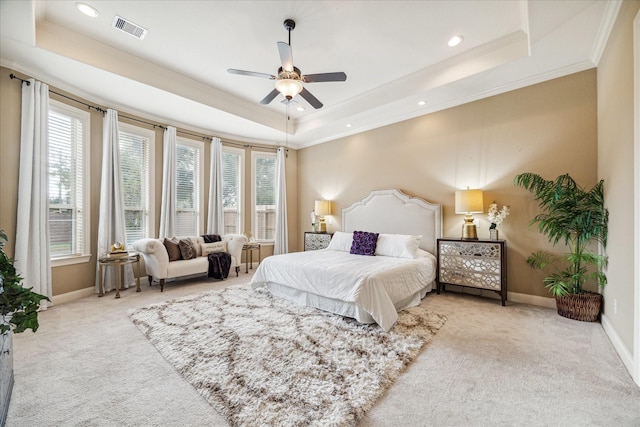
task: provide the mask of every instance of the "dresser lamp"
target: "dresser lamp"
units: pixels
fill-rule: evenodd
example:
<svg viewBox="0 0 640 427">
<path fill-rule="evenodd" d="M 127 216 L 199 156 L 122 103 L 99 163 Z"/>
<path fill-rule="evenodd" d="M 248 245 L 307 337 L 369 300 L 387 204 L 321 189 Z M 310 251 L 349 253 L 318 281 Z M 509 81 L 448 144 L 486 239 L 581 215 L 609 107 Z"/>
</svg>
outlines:
<svg viewBox="0 0 640 427">
<path fill-rule="evenodd" d="M 474 221 L 473 213 L 483 213 L 483 194 L 482 190 L 476 189 L 468 189 L 455 192 L 455 214 L 465 214 L 464 222 L 462 228 L 462 239 L 467 240 L 477 240 L 477 230 Z"/>
<path fill-rule="evenodd" d="M 318 227 L 318 231 L 321 233 L 326 233 L 326 225 L 324 216 L 332 214 L 332 202 L 325 200 L 315 200 L 315 207 L 314 211 L 318 218 L 319 222 Z"/>
</svg>

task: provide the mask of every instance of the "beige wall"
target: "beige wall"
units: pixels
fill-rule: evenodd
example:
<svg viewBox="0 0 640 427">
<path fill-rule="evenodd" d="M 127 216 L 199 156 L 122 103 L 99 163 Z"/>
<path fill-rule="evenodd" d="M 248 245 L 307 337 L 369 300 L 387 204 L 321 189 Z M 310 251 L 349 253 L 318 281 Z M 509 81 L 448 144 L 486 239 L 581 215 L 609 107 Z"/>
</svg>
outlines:
<svg viewBox="0 0 640 427">
<path fill-rule="evenodd" d="M 499 205 L 510 205 L 512 213 L 500 227 L 500 237 L 508 241 L 508 291 L 539 296 L 549 296 L 542 284 L 542 274 L 530 270 L 523 261 L 534 249 L 549 249 L 546 239 L 534 229 L 528 229 L 528 222 L 537 212 L 537 206 L 528 192 L 512 186 L 514 175 L 525 171 L 538 173 L 549 179 L 568 172 L 583 186 L 593 186 L 596 182 L 596 71 L 590 70 L 572 75 L 334 141 L 300 150 L 298 154 L 299 199 L 300 225 L 298 232 L 300 240 L 303 231 L 311 229 L 309 217 L 315 198 L 334 199 L 336 211 L 328 231 L 340 230 L 340 210 L 363 198 L 372 190 L 397 188 L 408 194 L 442 204 L 444 208 L 444 236 L 458 238 L 463 217 L 454 213 L 454 191 L 468 187 L 484 189 L 485 210 L 494 199 Z M 488 238 L 488 224 L 486 213 L 476 215 L 480 220 L 479 237 Z"/>
<path fill-rule="evenodd" d="M 532 250 L 549 247 L 544 238 L 526 225 L 538 210 L 530 194 L 512 185 L 513 177 L 519 172 L 532 171 L 550 178 L 569 171 L 582 185 L 590 186 L 596 182 L 596 76 L 595 69 L 569 76 L 302 150 L 290 150 L 287 162 L 287 189 L 290 251 L 301 250 L 303 231 L 310 230 L 309 217 L 315 198 L 334 199 L 336 211 L 328 231 L 340 230 L 340 209 L 362 198 L 375 189 L 398 188 L 410 195 L 424 198 L 444 205 L 444 236 L 459 236 L 462 217 L 453 213 L 453 192 L 458 189 L 479 187 L 485 191 L 485 206 L 494 200 L 501 205 L 510 204 L 512 212 L 500 229 L 501 237 L 507 239 L 509 291 L 531 295 L 548 296 L 541 283 L 542 275 L 531 271 L 523 261 Z M 0 69 L 1 114 L 0 149 L 2 153 L 0 225 L 10 237 L 14 235 L 19 150 L 20 83 L 8 79 L 11 70 Z M 54 295 L 92 286 L 94 281 L 95 258 L 89 264 L 53 268 Z M 102 115 L 92 112 L 92 197 L 92 248 L 96 243 L 101 149 Z M 162 168 L 162 131 L 156 130 L 156 224 L 159 223 Z M 488 222 L 485 214 L 480 214 L 479 236 L 488 237 Z M 246 182 L 249 195 L 250 153 L 247 149 Z M 245 225 L 250 226 L 248 197 L 245 206 Z M 209 150 L 206 146 L 205 171 L 207 176 Z M 271 253 L 272 247 L 263 249 L 263 257 Z"/>
<path fill-rule="evenodd" d="M 29 78 L 9 69 L 0 67 L 0 229 L 4 229 L 10 240 L 5 249 L 10 256 L 14 254 L 15 241 L 18 173 L 20 134 L 21 86 L 19 80 L 11 80 L 9 76 L 12 72 L 24 78 Z M 91 262 L 52 268 L 52 283 L 54 296 L 93 286 L 95 281 L 96 254 L 102 152 L 102 114 L 90 109 L 91 115 L 90 181 L 91 235 L 90 246 L 92 255 Z M 296 150 L 290 149 L 286 162 L 289 224 L 294 230 L 298 228 L 297 221 L 297 155 Z M 162 150 L 163 132 L 161 128 L 155 128 L 156 149 L 155 156 L 155 222 L 157 231 L 160 218 L 160 205 L 162 186 Z M 249 229 L 251 223 L 250 212 L 251 180 L 251 148 L 245 148 L 245 174 L 244 231 Z M 204 167 L 204 217 L 206 226 L 209 186 L 210 152 L 210 144 L 205 140 Z M 295 234 L 289 233 L 289 248 L 293 251 L 298 250 L 298 240 Z M 52 87 L 51 89 L 93 105 L 98 104 Z M 273 245 L 264 245 L 262 251 L 262 258 L 273 253 Z M 51 98 L 76 106 L 80 105 L 50 93 Z M 135 121 L 120 117 L 120 121 L 139 126 L 150 127 Z M 144 117 L 139 117 L 123 111 L 119 114 L 147 121 Z M 189 137 L 179 133 L 180 137 Z"/>
<path fill-rule="evenodd" d="M 640 254 L 634 253 L 633 221 L 640 213 L 633 210 L 634 190 L 634 157 L 640 154 L 634 152 L 634 120 L 633 77 L 634 73 L 633 56 L 633 20 L 640 8 L 640 1 L 627 1 L 622 3 L 616 23 L 598 67 L 597 87 L 598 105 L 598 176 L 605 180 L 605 201 L 610 213 L 608 247 L 609 262 L 607 273 L 609 283 L 604 290 L 604 314 L 623 342 L 629 353 L 633 353 L 633 337 L 640 332 L 634 328 L 634 283 L 633 266 L 640 261 Z"/>
</svg>

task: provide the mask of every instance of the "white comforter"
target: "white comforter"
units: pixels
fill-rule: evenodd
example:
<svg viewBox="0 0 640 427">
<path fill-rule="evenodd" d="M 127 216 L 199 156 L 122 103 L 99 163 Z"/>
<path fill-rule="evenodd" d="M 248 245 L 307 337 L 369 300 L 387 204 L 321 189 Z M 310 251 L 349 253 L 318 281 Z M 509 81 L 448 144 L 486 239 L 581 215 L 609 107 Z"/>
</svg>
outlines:
<svg viewBox="0 0 640 427">
<path fill-rule="evenodd" d="M 346 252 L 325 249 L 317 251 L 310 251 L 271 256 L 262 261 L 255 273 L 251 283 L 254 288 L 272 282 L 328 298 L 354 303 L 362 307 L 384 330 L 389 330 L 398 318 L 395 304 L 419 293 L 434 281 L 436 261 L 432 254 L 419 250 L 419 256 L 413 259 L 379 256 L 369 256 L 353 255 Z"/>
</svg>

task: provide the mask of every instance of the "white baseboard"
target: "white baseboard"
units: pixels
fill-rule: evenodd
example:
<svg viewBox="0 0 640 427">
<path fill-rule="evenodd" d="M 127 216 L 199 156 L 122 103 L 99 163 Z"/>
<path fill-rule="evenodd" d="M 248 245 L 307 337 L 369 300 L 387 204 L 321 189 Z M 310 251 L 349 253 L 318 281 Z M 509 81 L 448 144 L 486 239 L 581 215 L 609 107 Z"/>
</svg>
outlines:
<svg viewBox="0 0 640 427">
<path fill-rule="evenodd" d="M 507 292 L 507 304 L 510 302 L 527 304 L 555 309 L 556 307 L 555 299 L 551 298 L 512 292 Z M 495 291 L 485 290 L 477 288 L 463 287 L 460 286 L 447 284 L 445 289 L 463 293 L 477 295 L 484 297 L 487 297 L 500 300 L 500 296 Z"/>
<path fill-rule="evenodd" d="M 58 295 L 53 296 L 52 301 L 52 305 L 62 304 L 76 300 L 82 298 L 96 294 L 95 293 L 95 288 L 93 286 L 85 288 Z"/>
<path fill-rule="evenodd" d="M 538 296 L 525 294 L 512 292 L 508 292 L 508 301 L 527 304 L 549 308 L 555 309 L 556 305 L 555 298 L 545 297 Z"/>
<path fill-rule="evenodd" d="M 629 373 L 633 379 L 634 365 L 634 360 L 631 352 L 624 344 L 621 338 L 613 327 L 605 314 L 602 314 L 601 319 L 601 323 L 604 330 Z M 639 379 L 634 379 L 635 383 L 640 386 Z"/>
</svg>

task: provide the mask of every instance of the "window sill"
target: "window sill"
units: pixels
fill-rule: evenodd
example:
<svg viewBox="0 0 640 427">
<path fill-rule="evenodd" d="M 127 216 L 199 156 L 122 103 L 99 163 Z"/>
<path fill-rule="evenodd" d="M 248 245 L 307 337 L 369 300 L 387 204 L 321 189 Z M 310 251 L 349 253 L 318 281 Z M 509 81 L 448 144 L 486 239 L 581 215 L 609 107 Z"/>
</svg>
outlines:
<svg viewBox="0 0 640 427">
<path fill-rule="evenodd" d="M 88 263 L 91 259 L 91 255 L 89 253 L 88 255 L 66 256 L 67 257 L 51 258 L 51 268 L 64 266 L 84 263 Z"/>
</svg>

